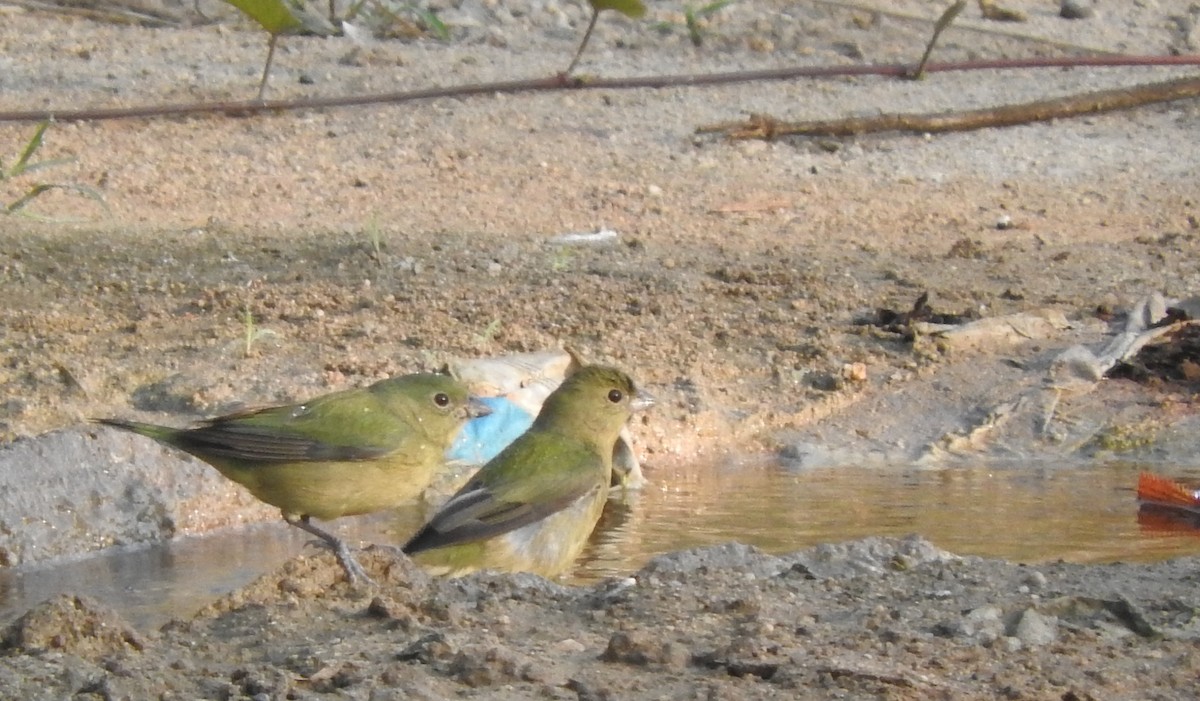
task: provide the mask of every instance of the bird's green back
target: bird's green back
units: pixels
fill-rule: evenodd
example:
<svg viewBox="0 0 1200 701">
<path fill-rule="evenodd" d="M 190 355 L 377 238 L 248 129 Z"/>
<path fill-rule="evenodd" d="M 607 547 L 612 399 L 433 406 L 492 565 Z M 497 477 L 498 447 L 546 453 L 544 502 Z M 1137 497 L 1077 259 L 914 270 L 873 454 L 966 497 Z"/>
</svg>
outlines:
<svg viewBox="0 0 1200 701">
<path fill-rule="evenodd" d="M 408 375 L 381 381 L 366 388 L 346 390 L 322 396 L 302 404 L 262 409 L 209 421 L 209 425 L 232 425 L 274 433 L 297 436 L 329 446 L 352 447 L 365 453 L 394 451 L 410 440 L 426 440 L 445 447 L 464 418 L 462 411 L 468 400 L 466 388 L 450 378 L 439 375 Z M 438 395 L 444 395 L 446 399 L 438 401 Z"/>
</svg>

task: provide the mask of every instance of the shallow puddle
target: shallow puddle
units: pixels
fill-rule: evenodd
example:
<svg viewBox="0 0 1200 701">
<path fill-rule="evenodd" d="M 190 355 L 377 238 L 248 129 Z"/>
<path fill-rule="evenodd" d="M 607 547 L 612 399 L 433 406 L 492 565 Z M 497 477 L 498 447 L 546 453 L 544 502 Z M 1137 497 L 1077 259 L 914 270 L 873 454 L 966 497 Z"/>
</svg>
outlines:
<svg viewBox="0 0 1200 701">
<path fill-rule="evenodd" d="M 591 578 L 627 573 L 639 567 L 655 553 L 734 540 L 751 544 L 781 554 L 825 542 L 836 542 L 869 536 L 921 534 L 943 549 L 963 555 L 978 555 L 1030 563 L 1060 559 L 1072 562 L 1150 561 L 1200 553 L 1200 530 L 1193 523 L 1140 520 L 1134 491 L 1141 465 L 1117 464 L 1100 466 L 1051 468 L 929 469 L 908 468 L 884 469 L 833 468 L 795 473 L 769 468 L 715 469 L 703 475 L 655 475 L 657 483 L 624 504 L 610 503 L 604 530 L 598 531 L 580 577 Z M 1200 479 L 1200 468 L 1167 470 L 1158 465 L 1152 470 L 1190 481 Z"/>
<path fill-rule="evenodd" d="M 633 572 L 656 553 L 737 540 L 777 553 L 872 535 L 921 534 L 943 548 L 962 555 L 980 555 L 1029 562 L 1063 559 L 1071 562 L 1148 561 L 1200 553 L 1200 531 L 1187 525 L 1139 518 L 1134 492 L 1139 465 L 1117 464 L 1104 466 L 925 470 L 840 468 L 793 473 L 769 466 L 717 465 L 676 473 L 650 472 L 653 483 L 646 490 L 614 498 L 574 579 L 581 582 Z M 0 571 L 0 623 L 6 622 L 48 597 L 65 592 L 90 595 L 115 608 L 136 625 L 147 628 L 192 612 L 228 591 L 245 584 L 307 548 L 308 536 L 281 523 L 179 540 L 169 545 L 118 551 L 52 567 Z M 415 511 L 385 518 L 345 519 L 334 523 L 335 531 L 351 540 L 398 543 L 419 524 Z M 1187 480 L 1200 480 L 1200 468 L 1167 470 L 1156 466 L 1156 471 Z"/>
</svg>

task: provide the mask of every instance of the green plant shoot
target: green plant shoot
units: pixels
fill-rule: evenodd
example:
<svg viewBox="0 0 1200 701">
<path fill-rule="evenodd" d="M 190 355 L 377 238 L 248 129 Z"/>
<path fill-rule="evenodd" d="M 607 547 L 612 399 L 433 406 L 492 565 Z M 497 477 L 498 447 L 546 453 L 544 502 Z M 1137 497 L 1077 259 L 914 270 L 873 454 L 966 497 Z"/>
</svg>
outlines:
<svg viewBox="0 0 1200 701">
<path fill-rule="evenodd" d="M 44 143 L 44 136 L 50 124 L 48 120 L 40 123 L 13 165 L 8 167 L 0 160 L 0 182 L 5 182 L 33 172 L 73 162 L 72 158 L 63 158 L 34 161 L 34 156 Z M 7 204 L 0 203 L 0 210 L 7 214 L 14 214 L 20 212 L 35 199 L 46 192 L 56 189 L 71 191 L 94 200 L 104 205 L 103 196 L 95 189 L 84 185 L 64 183 L 36 183 L 17 199 Z"/>
<path fill-rule="evenodd" d="M 570 75 L 580 59 L 593 31 L 600 13 L 605 10 L 614 10 L 633 19 L 643 18 L 647 9 L 641 0 L 588 0 L 592 10 L 592 16 L 579 46 L 573 58 L 563 75 Z"/>
<path fill-rule="evenodd" d="M 261 101 L 264 97 L 278 37 L 282 35 L 307 33 L 321 35 L 328 35 L 334 33 L 334 28 L 327 20 L 312 12 L 299 0 L 225 0 L 241 11 L 269 33 L 268 51 L 263 70 L 257 98 Z"/>
</svg>

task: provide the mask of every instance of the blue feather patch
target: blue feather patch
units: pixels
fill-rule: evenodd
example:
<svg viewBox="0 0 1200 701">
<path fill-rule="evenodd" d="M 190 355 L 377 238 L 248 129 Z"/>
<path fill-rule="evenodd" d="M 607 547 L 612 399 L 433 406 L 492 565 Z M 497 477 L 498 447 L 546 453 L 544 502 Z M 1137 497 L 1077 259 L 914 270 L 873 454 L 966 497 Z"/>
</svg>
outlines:
<svg viewBox="0 0 1200 701">
<path fill-rule="evenodd" d="M 479 399 L 491 409 L 490 414 L 472 419 L 465 423 L 446 455 L 447 461 L 475 465 L 482 465 L 499 453 L 532 425 L 534 417 L 529 413 L 505 397 L 484 397 Z"/>
</svg>

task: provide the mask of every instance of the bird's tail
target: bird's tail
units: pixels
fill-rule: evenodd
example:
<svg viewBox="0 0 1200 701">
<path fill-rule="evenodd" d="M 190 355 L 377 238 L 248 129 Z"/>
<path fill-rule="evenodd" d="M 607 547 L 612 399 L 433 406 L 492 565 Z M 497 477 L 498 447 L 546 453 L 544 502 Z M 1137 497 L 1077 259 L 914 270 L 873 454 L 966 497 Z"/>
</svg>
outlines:
<svg viewBox="0 0 1200 701">
<path fill-rule="evenodd" d="M 177 429 L 148 423 L 112 418 L 91 418 L 91 422 L 128 431 L 170 444 L 177 433 Z"/>
</svg>

